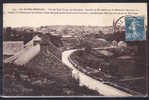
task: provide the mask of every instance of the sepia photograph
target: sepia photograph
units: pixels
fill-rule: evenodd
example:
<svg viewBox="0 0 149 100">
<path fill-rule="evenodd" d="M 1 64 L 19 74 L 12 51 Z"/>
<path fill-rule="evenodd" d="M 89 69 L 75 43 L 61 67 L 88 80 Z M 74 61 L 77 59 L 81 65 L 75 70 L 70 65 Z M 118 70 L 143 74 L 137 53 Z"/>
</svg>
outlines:
<svg viewBox="0 0 149 100">
<path fill-rule="evenodd" d="M 61 96 L 66 97 L 143 97 L 148 95 L 148 63 L 147 59 L 148 53 L 147 48 L 148 44 L 147 33 L 147 3 L 4 3 L 3 6 L 3 75 L 3 97 L 21 97 L 30 96 L 57 97 Z"/>
</svg>

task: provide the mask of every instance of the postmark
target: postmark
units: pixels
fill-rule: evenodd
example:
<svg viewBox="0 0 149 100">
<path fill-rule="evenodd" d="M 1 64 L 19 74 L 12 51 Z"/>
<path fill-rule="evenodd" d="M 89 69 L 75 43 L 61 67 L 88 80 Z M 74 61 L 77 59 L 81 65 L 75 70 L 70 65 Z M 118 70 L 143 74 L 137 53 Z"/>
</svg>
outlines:
<svg viewBox="0 0 149 100">
<path fill-rule="evenodd" d="M 142 40 L 146 40 L 145 28 L 144 23 L 144 17 L 142 16 L 139 16 L 135 17 L 125 17 L 125 40 L 131 41 Z"/>
</svg>

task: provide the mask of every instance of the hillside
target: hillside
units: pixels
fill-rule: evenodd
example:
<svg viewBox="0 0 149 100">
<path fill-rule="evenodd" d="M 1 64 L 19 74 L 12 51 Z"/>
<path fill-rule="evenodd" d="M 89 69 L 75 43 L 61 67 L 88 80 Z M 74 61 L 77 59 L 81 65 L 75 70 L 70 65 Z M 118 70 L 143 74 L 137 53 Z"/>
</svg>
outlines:
<svg viewBox="0 0 149 100">
<path fill-rule="evenodd" d="M 66 67 L 61 61 L 60 54 L 61 54 L 60 50 L 56 47 L 49 41 L 47 39 L 43 39 L 43 41 L 41 41 L 41 49 L 40 53 L 29 62 L 23 66 L 17 66 L 13 64 L 4 64 L 4 89 L 4 95 L 15 96 L 59 96 L 86 95 L 99 95 L 97 92 L 90 90 L 85 87 L 80 87 L 78 83 L 78 82 L 73 79 L 72 80 L 71 70 Z"/>
</svg>

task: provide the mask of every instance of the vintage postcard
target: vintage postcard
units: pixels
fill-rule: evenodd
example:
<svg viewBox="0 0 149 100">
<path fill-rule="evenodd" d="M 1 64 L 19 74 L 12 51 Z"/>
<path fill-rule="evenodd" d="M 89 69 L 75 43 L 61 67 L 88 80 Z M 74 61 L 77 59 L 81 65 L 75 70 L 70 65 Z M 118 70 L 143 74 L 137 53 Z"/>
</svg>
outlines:
<svg viewBox="0 0 149 100">
<path fill-rule="evenodd" d="M 143 97 L 148 95 L 148 70 L 147 63 L 148 65 L 147 56 L 148 53 L 147 48 L 148 43 L 147 34 L 147 3 L 4 3 L 3 6 L 3 85 L 3 96 L 6 97 L 44 96 L 49 97 L 57 96 L 86 97 Z"/>
</svg>

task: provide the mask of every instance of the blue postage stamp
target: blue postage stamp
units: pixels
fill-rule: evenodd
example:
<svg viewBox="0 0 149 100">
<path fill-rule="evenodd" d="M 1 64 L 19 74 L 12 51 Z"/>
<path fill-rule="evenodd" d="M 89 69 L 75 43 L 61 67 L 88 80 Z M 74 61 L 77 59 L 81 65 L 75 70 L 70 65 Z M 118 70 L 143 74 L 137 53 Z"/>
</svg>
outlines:
<svg viewBox="0 0 149 100">
<path fill-rule="evenodd" d="M 146 38 L 145 30 L 144 21 L 144 17 L 142 16 L 138 16 L 136 17 L 125 17 L 125 39 L 129 41 L 134 40 L 134 41 L 137 40 L 145 40 Z"/>
</svg>

